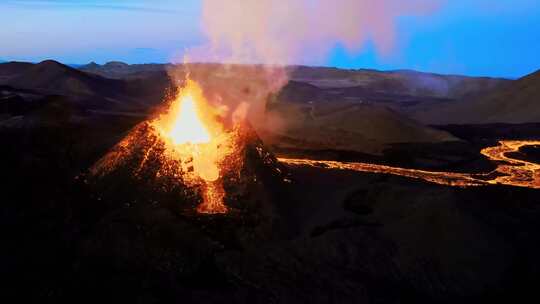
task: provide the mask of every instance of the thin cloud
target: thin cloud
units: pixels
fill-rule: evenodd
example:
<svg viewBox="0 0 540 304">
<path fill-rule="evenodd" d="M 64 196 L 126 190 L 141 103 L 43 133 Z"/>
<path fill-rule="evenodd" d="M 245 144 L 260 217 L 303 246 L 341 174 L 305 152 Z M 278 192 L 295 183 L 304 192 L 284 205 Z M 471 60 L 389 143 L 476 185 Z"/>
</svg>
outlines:
<svg viewBox="0 0 540 304">
<path fill-rule="evenodd" d="M 93 9 L 116 10 L 155 13 L 177 13 L 176 10 L 145 6 L 141 1 L 102 1 L 96 0 L 92 1 L 88 0 L 71 1 L 61 0 L 41 0 L 37 1 L 15 0 L 9 1 L 9 0 L 0 4 L 24 9 L 79 9 L 84 8 Z M 119 2 L 127 3 L 119 5 Z"/>
</svg>

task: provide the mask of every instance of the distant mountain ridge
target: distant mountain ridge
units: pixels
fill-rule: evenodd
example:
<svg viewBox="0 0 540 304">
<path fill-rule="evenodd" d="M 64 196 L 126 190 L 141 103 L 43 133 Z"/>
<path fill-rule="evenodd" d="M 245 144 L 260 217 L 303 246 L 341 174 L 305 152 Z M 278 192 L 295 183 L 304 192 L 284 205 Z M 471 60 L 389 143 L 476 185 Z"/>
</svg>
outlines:
<svg viewBox="0 0 540 304">
<path fill-rule="evenodd" d="M 469 96 L 486 92 L 511 81 L 503 78 L 473 77 L 454 75 L 447 75 L 419 72 L 410 70 L 382 71 L 367 69 L 348 70 L 329 67 L 287 66 L 286 70 L 290 80 L 309 84 L 323 89 L 356 87 L 365 89 L 374 92 L 383 92 L 387 94 L 391 94 L 459 99 Z M 172 64 L 130 64 L 115 61 L 100 65 L 93 62 L 79 68 L 83 71 L 109 78 L 123 79 L 150 72 L 160 72 L 165 73 Z M 201 64 L 196 65 L 210 67 L 215 64 Z"/>
<path fill-rule="evenodd" d="M 142 73 L 149 72 L 157 72 L 166 73 L 166 69 L 169 64 L 135 64 L 131 65 L 123 62 L 117 61 L 112 61 L 102 65 L 92 62 L 86 65 L 81 66 L 79 69 L 85 72 L 99 75 L 103 77 L 115 79 L 120 79 L 132 77 Z"/>
<path fill-rule="evenodd" d="M 352 70 L 340 69 L 328 67 L 318 67 L 299 66 L 289 68 L 289 72 L 293 80 L 304 82 L 323 88 L 362 87 L 369 90 L 395 94 L 444 98 L 460 99 L 466 96 L 488 91 L 505 83 L 511 82 L 510 80 L 501 78 L 479 77 L 474 77 L 454 75 L 446 75 L 420 72 L 411 70 L 381 71 L 366 69 Z"/>
<path fill-rule="evenodd" d="M 540 122 L 540 70 L 500 87 L 482 96 L 467 99 L 456 103 L 443 106 L 438 109 L 433 108 L 423 112 L 416 113 L 413 117 L 423 122 L 431 124 L 474 124 L 497 123 L 523 123 Z"/>
<path fill-rule="evenodd" d="M 0 64 L 0 85 L 18 89 L 28 89 L 42 95 L 56 95 L 67 96 L 70 100 L 82 105 L 98 108 L 107 108 L 114 107 L 118 109 L 145 109 L 150 105 L 161 102 L 170 84 L 170 80 L 166 77 L 151 77 L 144 79 L 111 79 L 79 70 L 52 60 L 47 60 L 36 64 L 30 63 L 12 62 Z"/>
<path fill-rule="evenodd" d="M 107 96 L 116 95 L 123 92 L 123 84 L 121 81 L 105 79 L 100 76 L 86 73 L 52 60 L 47 60 L 34 65 L 28 66 L 17 75 L 7 81 L 8 85 L 19 88 L 39 89 L 53 92 L 57 92 L 73 94 L 98 95 L 103 95 Z"/>
<path fill-rule="evenodd" d="M 497 78 L 431 74 L 407 70 L 393 71 L 379 71 L 366 69 L 352 70 L 324 67 L 291 66 L 286 68 L 290 81 L 275 97 L 283 102 L 296 103 L 300 106 L 312 105 L 322 103 L 374 105 L 391 109 L 396 113 L 383 113 L 386 117 L 408 116 L 424 124 L 444 125 L 451 124 L 492 123 L 496 122 L 511 123 L 540 122 L 539 98 L 540 94 L 540 70 L 518 80 L 510 80 Z M 115 103 L 132 104 L 134 99 L 143 106 L 160 101 L 171 84 L 168 68 L 175 66 L 180 73 L 185 73 L 184 65 L 160 64 L 130 64 L 114 61 L 101 65 L 94 62 L 75 68 L 51 60 L 47 60 L 37 64 L 21 62 L 0 63 L 0 84 L 22 89 L 39 90 L 45 94 L 57 94 L 89 98 L 93 96 L 106 99 Z M 213 75 L 222 69 L 222 65 L 200 63 L 191 67 Z M 359 115 L 364 111 L 375 113 L 382 113 L 378 111 L 371 111 L 369 106 L 354 111 Z M 235 68 L 240 70 L 247 68 L 239 65 Z M 226 73 L 218 75 L 226 77 Z"/>
</svg>

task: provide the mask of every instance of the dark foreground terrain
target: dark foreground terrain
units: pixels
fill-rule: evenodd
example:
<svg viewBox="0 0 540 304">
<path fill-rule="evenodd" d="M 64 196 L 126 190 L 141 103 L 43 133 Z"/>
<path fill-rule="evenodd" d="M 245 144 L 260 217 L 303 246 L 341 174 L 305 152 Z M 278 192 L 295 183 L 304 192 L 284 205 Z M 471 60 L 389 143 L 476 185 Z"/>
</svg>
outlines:
<svg viewBox="0 0 540 304">
<path fill-rule="evenodd" d="M 3 287 L 3 294 L 19 301 L 29 299 L 41 302 L 60 302 L 131 301 L 149 303 L 175 301 L 186 303 L 229 303 L 234 302 L 265 303 L 329 303 L 372 303 L 419 302 L 507 303 L 536 297 L 535 285 L 540 277 L 539 253 L 540 191 L 496 186 L 464 189 L 439 186 L 392 176 L 331 171 L 321 168 L 287 167 L 292 182 L 281 189 L 273 189 L 274 185 L 266 184 L 266 191 L 278 200 L 251 214 L 231 214 L 223 216 L 202 216 L 180 210 L 169 202 L 155 200 L 138 191 L 129 181 L 118 181 L 109 189 L 99 190 L 85 180 L 84 172 L 142 118 L 92 115 L 90 124 L 60 123 L 38 127 L 0 128 L 0 135 L 5 144 L 1 150 L 3 195 L 0 217 L 3 245 L 0 261 L 3 275 L 9 280 Z"/>
<path fill-rule="evenodd" d="M 263 166 L 253 166 L 251 174 L 258 182 L 244 187 L 250 198 L 235 197 L 235 208 L 227 215 L 199 215 L 192 211 L 197 202 L 193 197 L 154 193 L 145 180 L 120 173 L 105 180 L 91 178 L 87 170 L 137 125 L 148 118 L 148 104 L 158 104 L 165 89 L 142 91 L 137 79 L 109 80 L 68 69 L 47 61 L 46 66 L 10 65 L 9 69 L 22 69 L 36 80 L 53 69 L 55 79 L 71 79 L 61 82 L 39 81 L 39 88 L 17 88 L 26 83 L 23 76 L 4 76 L 10 82 L 0 89 L 0 175 L 2 193 L 0 207 L 1 240 L 0 267 L 5 282 L 0 287 L 3 299 L 20 302 L 85 303 L 108 302 L 161 303 L 512 303 L 538 301 L 537 283 L 540 279 L 540 190 L 500 186 L 461 188 L 441 186 L 394 176 L 275 164 L 290 181 L 278 180 Z M 267 148 L 277 154 L 349 161 L 366 161 L 403 167 L 466 172 L 488 172 L 495 167 L 478 152 L 502 139 L 538 139 L 540 124 L 451 125 L 424 127 L 389 110 L 355 105 L 353 113 L 367 117 L 374 113 L 382 114 L 366 124 L 370 136 L 405 127 L 413 137 L 417 134 L 456 139 L 450 142 L 399 142 L 394 138 L 377 153 L 299 147 L 268 144 Z M 298 76 L 316 84 L 335 85 L 335 81 L 308 69 Z M 518 152 L 517 158 L 538 161 L 538 148 L 530 147 Z M 328 118 L 323 112 L 314 122 L 341 121 L 349 112 Z M 162 75 L 154 75 L 156 83 L 168 86 Z M 324 105 L 313 110 L 326 111 L 333 106 Z M 394 125 L 386 131 L 377 127 L 388 124 Z M 384 88 L 389 84 L 376 82 Z"/>
</svg>

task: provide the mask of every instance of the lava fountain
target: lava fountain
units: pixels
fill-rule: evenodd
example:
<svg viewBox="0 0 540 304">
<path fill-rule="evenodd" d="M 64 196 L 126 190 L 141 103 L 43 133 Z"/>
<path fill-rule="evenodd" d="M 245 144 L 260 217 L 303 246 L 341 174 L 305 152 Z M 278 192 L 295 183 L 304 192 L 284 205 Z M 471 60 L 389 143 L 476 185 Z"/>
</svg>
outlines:
<svg viewBox="0 0 540 304">
<path fill-rule="evenodd" d="M 196 190 L 202 202 L 195 202 L 199 213 L 212 214 L 227 213 L 228 209 L 224 201 L 226 196 L 224 183 L 239 175 L 242 168 L 246 143 L 245 131 L 246 127 L 241 122 L 237 122 L 230 128 L 225 127 L 226 110 L 222 106 L 210 104 L 206 98 L 201 87 L 195 81 L 187 79 L 177 96 L 169 102 L 162 113 L 151 120 L 140 123 L 120 142 L 89 169 L 90 176 L 100 180 L 112 177 L 111 183 L 116 183 L 124 178 L 114 177 L 127 172 L 127 180 L 140 182 L 137 187 L 147 187 L 157 194 L 172 193 L 177 189 L 185 189 L 176 195 L 189 200 L 191 190 Z"/>
<path fill-rule="evenodd" d="M 225 159 L 234 150 L 232 136 L 224 128 L 217 118 L 219 117 L 218 109 L 210 105 L 204 96 L 202 89 L 195 81 L 188 79 L 177 97 L 170 105 L 168 110 L 151 123 L 165 144 L 166 150 L 166 157 L 178 161 L 184 174 L 182 178 L 185 183 L 192 186 L 201 185 L 203 201 L 196 210 L 201 213 L 215 214 L 228 212 L 223 200 L 225 195 L 221 178 Z"/>
</svg>

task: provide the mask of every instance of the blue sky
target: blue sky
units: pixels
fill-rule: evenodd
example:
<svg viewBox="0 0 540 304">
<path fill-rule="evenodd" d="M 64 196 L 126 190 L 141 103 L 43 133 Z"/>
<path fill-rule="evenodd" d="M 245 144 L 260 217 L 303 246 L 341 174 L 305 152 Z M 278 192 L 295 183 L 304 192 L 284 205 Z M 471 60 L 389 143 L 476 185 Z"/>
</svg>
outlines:
<svg viewBox="0 0 540 304">
<path fill-rule="evenodd" d="M 131 63 L 166 62 L 181 55 L 185 49 L 204 43 L 205 39 L 200 26 L 201 3 L 197 0 L 23 0 L 0 0 L 0 60 L 40 61 L 51 58 L 67 63 L 86 63 L 92 61 L 102 63 L 112 60 L 119 60 Z M 540 0 L 447 0 L 440 9 L 431 15 L 420 17 L 402 16 L 397 21 L 396 46 L 390 54 L 380 55 L 372 44 L 368 43 L 356 53 L 350 53 L 337 44 L 326 60 L 317 64 L 347 68 L 410 69 L 442 73 L 511 77 L 516 78 L 540 69 Z"/>
</svg>

